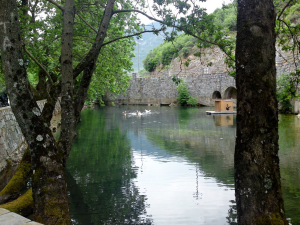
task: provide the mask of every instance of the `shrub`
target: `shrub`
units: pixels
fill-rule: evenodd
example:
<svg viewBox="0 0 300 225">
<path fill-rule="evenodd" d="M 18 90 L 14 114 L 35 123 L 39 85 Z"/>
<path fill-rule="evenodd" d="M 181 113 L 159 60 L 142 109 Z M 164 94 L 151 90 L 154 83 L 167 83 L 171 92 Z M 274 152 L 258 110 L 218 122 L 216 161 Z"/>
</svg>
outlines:
<svg viewBox="0 0 300 225">
<path fill-rule="evenodd" d="M 296 86 L 297 86 L 299 81 L 295 80 L 295 74 L 293 73 L 288 75 L 284 74 L 277 80 L 277 89 L 276 93 L 278 102 L 279 104 L 279 108 L 280 112 L 285 113 L 291 112 L 292 108 L 292 106 L 290 102 L 290 100 L 295 98 L 299 96 L 297 94 L 297 90 Z"/>
<path fill-rule="evenodd" d="M 180 80 L 179 84 L 178 82 L 178 87 L 176 89 L 178 92 L 179 96 L 177 97 L 178 103 L 185 105 L 186 104 L 192 106 L 197 106 L 197 99 L 193 97 L 191 97 L 188 88 L 187 83 L 186 83 L 182 80 Z"/>
<path fill-rule="evenodd" d="M 186 104 L 189 99 L 190 99 L 190 95 L 188 90 L 187 83 L 183 82 L 181 82 L 177 85 L 179 86 L 175 89 L 178 91 L 179 97 L 178 95 L 177 99 L 180 104 Z"/>
<path fill-rule="evenodd" d="M 196 107 L 194 106 L 197 106 L 197 99 L 193 97 L 190 97 L 187 102 L 188 105 Z"/>
</svg>

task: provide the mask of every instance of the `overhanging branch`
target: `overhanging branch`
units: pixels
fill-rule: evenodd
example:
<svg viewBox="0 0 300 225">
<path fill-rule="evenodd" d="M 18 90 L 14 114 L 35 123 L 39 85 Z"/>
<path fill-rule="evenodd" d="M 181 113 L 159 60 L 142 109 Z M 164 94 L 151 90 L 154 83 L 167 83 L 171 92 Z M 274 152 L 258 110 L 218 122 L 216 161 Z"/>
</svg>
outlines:
<svg viewBox="0 0 300 225">
<path fill-rule="evenodd" d="M 292 1 L 293 1 L 295 0 L 290 0 L 284 7 L 281 11 L 277 17 L 277 20 L 279 20 L 279 19 L 287 7 L 289 6 Z"/>
<path fill-rule="evenodd" d="M 114 9 L 113 14 L 122 13 L 126 13 L 135 12 L 143 15 L 150 19 L 160 23 L 165 24 L 165 22 L 161 20 L 159 20 L 155 18 L 150 16 L 143 12 L 139 10 L 131 9 L 133 10 L 115 10 Z"/>
<path fill-rule="evenodd" d="M 163 20 L 159 20 L 151 16 L 150 16 L 143 12 L 139 10 L 131 9 L 133 10 L 130 9 L 126 10 L 117 10 L 113 11 L 113 14 L 122 13 L 126 13 L 135 12 L 141 14 L 145 16 L 149 19 L 153 20 L 167 26 L 172 27 L 184 32 L 189 35 L 194 37 L 199 40 L 205 42 L 219 47 L 230 59 L 234 61 L 234 59 L 226 52 L 224 48 L 217 43 L 215 42 L 210 41 L 203 39 L 189 31 L 186 28 L 172 24 L 168 24 L 164 21 Z"/>
<path fill-rule="evenodd" d="M 36 58 L 29 52 L 25 46 L 23 47 L 25 51 L 28 55 L 39 67 L 39 68 L 43 70 L 48 78 L 51 85 L 53 85 L 53 81 L 50 75 L 46 69 L 36 60 L 38 59 L 34 59 Z"/>
<path fill-rule="evenodd" d="M 55 1 L 53 0 L 46 0 L 49 2 L 53 4 L 57 7 L 62 11 L 64 11 L 64 7 Z"/>
<path fill-rule="evenodd" d="M 131 37 L 137 36 L 144 33 L 157 32 L 163 31 L 165 29 L 161 28 L 163 29 L 155 30 L 148 30 L 137 33 L 130 35 L 117 38 L 104 43 L 101 45 L 103 46 L 107 45 L 111 43 L 119 40 L 124 39 Z"/>
<path fill-rule="evenodd" d="M 79 13 L 76 13 L 77 16 L 89 27 L 96 33 L 97 33 L 97 30 L 90 25 L 86 20 L 81 17 Z"/>
</svg>

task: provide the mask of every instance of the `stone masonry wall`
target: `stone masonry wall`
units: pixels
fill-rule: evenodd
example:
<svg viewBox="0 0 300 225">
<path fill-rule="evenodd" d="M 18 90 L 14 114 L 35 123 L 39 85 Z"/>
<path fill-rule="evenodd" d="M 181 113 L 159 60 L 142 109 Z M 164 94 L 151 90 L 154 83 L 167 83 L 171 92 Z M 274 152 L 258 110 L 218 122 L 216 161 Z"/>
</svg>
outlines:
<svg viewBox="0 0 300 225">
<path fill-rule="evenodd" d="M 10 107 L 4 107 L 0 109 L 0 172 L 6 167 L 7 163 L 7 158 L 14 162 L 19 162 L 23 155 L 23 152 L 27 149 L 27 144 L 19 126 L 13 113 Z M 60 105 L 58 100 L 53 114 L 55 115 L 59 114 L 61 110 Z M 42 100 L 37 102 L 38 106 L 42 110 L 47 100 Z"/>
<path fill-rule="evenodd" d="M 126 92 L 126 96 L 122 95 L 117 95 L 115 99 L 112 94 L 107 94 L 107 99 L 108 103 L 113 102 L 116 104 L 169 104 L 175 101 L 177 96 L 178 96 L 175 83 L 172 80 L 172 76 L 162 76 L 160 77 L 136 78 L 132 78 L 130 81 L 130 85 Z M 225 73 L 206 74 L 194 75 L 181 75 L 177 77 L 182 78 L 188 85 L 190 92 L 191 96 L 197 98 L 198 102 L 203 105 L 213 105 L 212 96 L 215 91 L 219 91 L 223 97 L 225 90 L 229 87 L 235 87 L 235 79 Z"/>
<path fill-rule="evenodd" d="M 168 70 L 160 71 L 159 70 L 149 73 L 143 74 L 147 77 L 141 78 L 137 76 L 133 76 L 130 82 L 130 87 L 127 89 L 126 96 L 122 95 L 113 96 L 112 94 L 107 94 L 107 101 L 109 105 L 112 101 L 116 104 L 169 104 L 175 101 L 177 96 L 176 86 L 172 80 L 172 76 L 176 76 L 184 79 L 187 83 L 192 97 L 197 98 L 198 102 L 203 105 L 214 105 L 212 98 L 214 91 L 220 91 L 222 98 L 225 96 L 225 90 L 230 87 L 235 87 L 235 80 L 226 74 L 228 69 L 224 61 L 224 54 L 217 46 L 204 50 L 201 58 L 196 57 L 192 54 L 189 55 L 187 59 L 173 59 Z M 277 79 L 283 74 L 287 74 L 295 70 L 295 64 L 293 61 L 292 53 L 288 53 L 283 51 L 277 47 L 276 56 L 276 67 Z M 292 100 L 293 110 L 294 113 L 300 113 L 300 99 Z M 189 66 L 187 67 L 183 64 L 189 59 Z"/>
</svg>

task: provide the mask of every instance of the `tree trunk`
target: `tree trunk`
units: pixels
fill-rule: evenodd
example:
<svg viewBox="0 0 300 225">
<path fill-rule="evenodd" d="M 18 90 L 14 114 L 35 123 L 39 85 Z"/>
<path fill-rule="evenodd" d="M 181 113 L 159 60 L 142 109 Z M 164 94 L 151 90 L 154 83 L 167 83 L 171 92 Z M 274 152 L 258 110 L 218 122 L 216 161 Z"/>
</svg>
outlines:
<svg viewBox="0 0 300 225">
<path fill-rule="evenodd" d="M 23 216 L 29 216 L 32 214 L 33 210 L 33 203 L 32 192 L 32 188 L 31 188 L 28 190 L 22 195 L 18 198 L 12 201 L 5 204 L 0 205 L 0 207 L 19 214 Z"/>
<path fill-rule="evenodd" d="M 1 55 L 3 70 L 5 77 L 6 85 L 10 98 L 12 110 L 27 142 L 30 150 L 32 163 L 33 177 L 32 183 L 34 204 L 34 219 L 45 224 L 70 224 L 69 206 L 68 202 L 66 184 L 63 163 L 63 151 L 59 151 L 48 124 L 42 119 L 41 113 L 33 96 L 30 90 L 30 86 L 24 65 L 24 61 L 22 51 L 22 45 L 16 0 L 0 0 L 0 33 Z"/>
<path fill-rule="evenodd" d="M 69 205 L 68 201 L 64 169 L 69 154 L 71 149 L 76 125 L 76 117 L 78 117 L 82 108 L 101 47 L 103 43 L 112 14 L 115 0 L 108 0 L 95 43 L 90 51 L 83 61 L 73 71 L 72 64 L 72 46 L 74 17 L 75 11 L 74 0 L 66 0 L 63 12 L 63 19 L 62 49 L 61 60 L 62 78 L 61 83 L 57 84 L 51 88 L 49 97 L 42 114 L 38 107 L 31 91 L 23 60 L 21 35 L 16 0 L 0 0 L 0 37 L 2 64 L 7 88 L 10 97 L 12 110 L 27 142 L 29 146 L 32 164 L 33 177 L 32 182 L 32 189 L 34 204 L 34 219 L 39 222 L 46 224 L 70 224 Z M 60 90 L 59 85 L 61 84 L 62 99 L 61 103 L 62 111 L 62 129 L 60 138 L 57 145 L 49 128 L 49 118 L 51 118 L 56 98 Z M 73 96 L 73 78 L 77 76 L 84 69 L 84 76 L 77 94 L 75 103 Z"/>
<path fill-rule="evenodd" d="M 0 193 L 0 204 L 2 204 L 12 200 L 16 199 L 25 188 L 28 181 L 32 173 L 31 168 L 31 158 L 29 149 L 28 147 L 25 151 L 21 161 L 15 173 L 8 183 Z"/>
<path fill-rule="evenodd" d="M 275 47 L 275 12 L 272 0 L 238 0 L 237 36 L 236 47 L 236 61 L 237 111 L 237 134 L 234 163 L 235 165 L 235 180 L 236 198 L 238 218 L 238 224 L 287 224 L 281 190 L 280 174 L 278 152 L 278 119 L 276 93 Z"/>
<path fill-rule="evenodd" d="M 72 147 L 73 139 L 75 135 L 75 115 L 73 93 L 73 60 L 72 56 L 73 42 L 73 30 L 75 13 L 75 9 L 74 0 L 66 0 L 63 15 L 63 25 L 62 38 L 61 61 L 61 68 L 62 72 L 61 87 L 62 96 L 61 107 L 61 115 L 62 119 L 61 124 L 61 133 L 58 145 L 59 149 L 64 150 L 63 154 L 63 158 L 67 159 Z M 63 164 L 66 165 L 66 159 Z"/>
</svg>

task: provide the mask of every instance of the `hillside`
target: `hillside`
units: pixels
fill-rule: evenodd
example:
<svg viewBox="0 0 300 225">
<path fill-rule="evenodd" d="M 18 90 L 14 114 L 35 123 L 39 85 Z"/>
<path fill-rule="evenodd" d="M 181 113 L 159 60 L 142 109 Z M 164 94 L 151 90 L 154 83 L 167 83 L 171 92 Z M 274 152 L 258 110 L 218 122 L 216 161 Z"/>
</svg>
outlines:
<svg viewBox="0 0 300 225">
<path fill-rule="evenodd" d="M 143 68 L 143 61 L 149 52 L 153 49 L 157 47 L 164 42 L 164 38 L 162 34 L 156 35 L 152 33 L 147 33 L 143 34 L 141 39 L 137 40 L 136 38 L 135 40 L 137 44 L 134 51 L 135 56 L 136 57 L 132 58 L 133 66 L 133 68 L 135 72 L 138 72 L 138 48 L 139 50 L 139 60 L 140 70 L 144 69 Z M 158 22 L 154 22 L 150 24 L 149 25 L 149 26 L 153 24 L 155 28 L 159 28 L 160 26 Z"/>
</svg>

